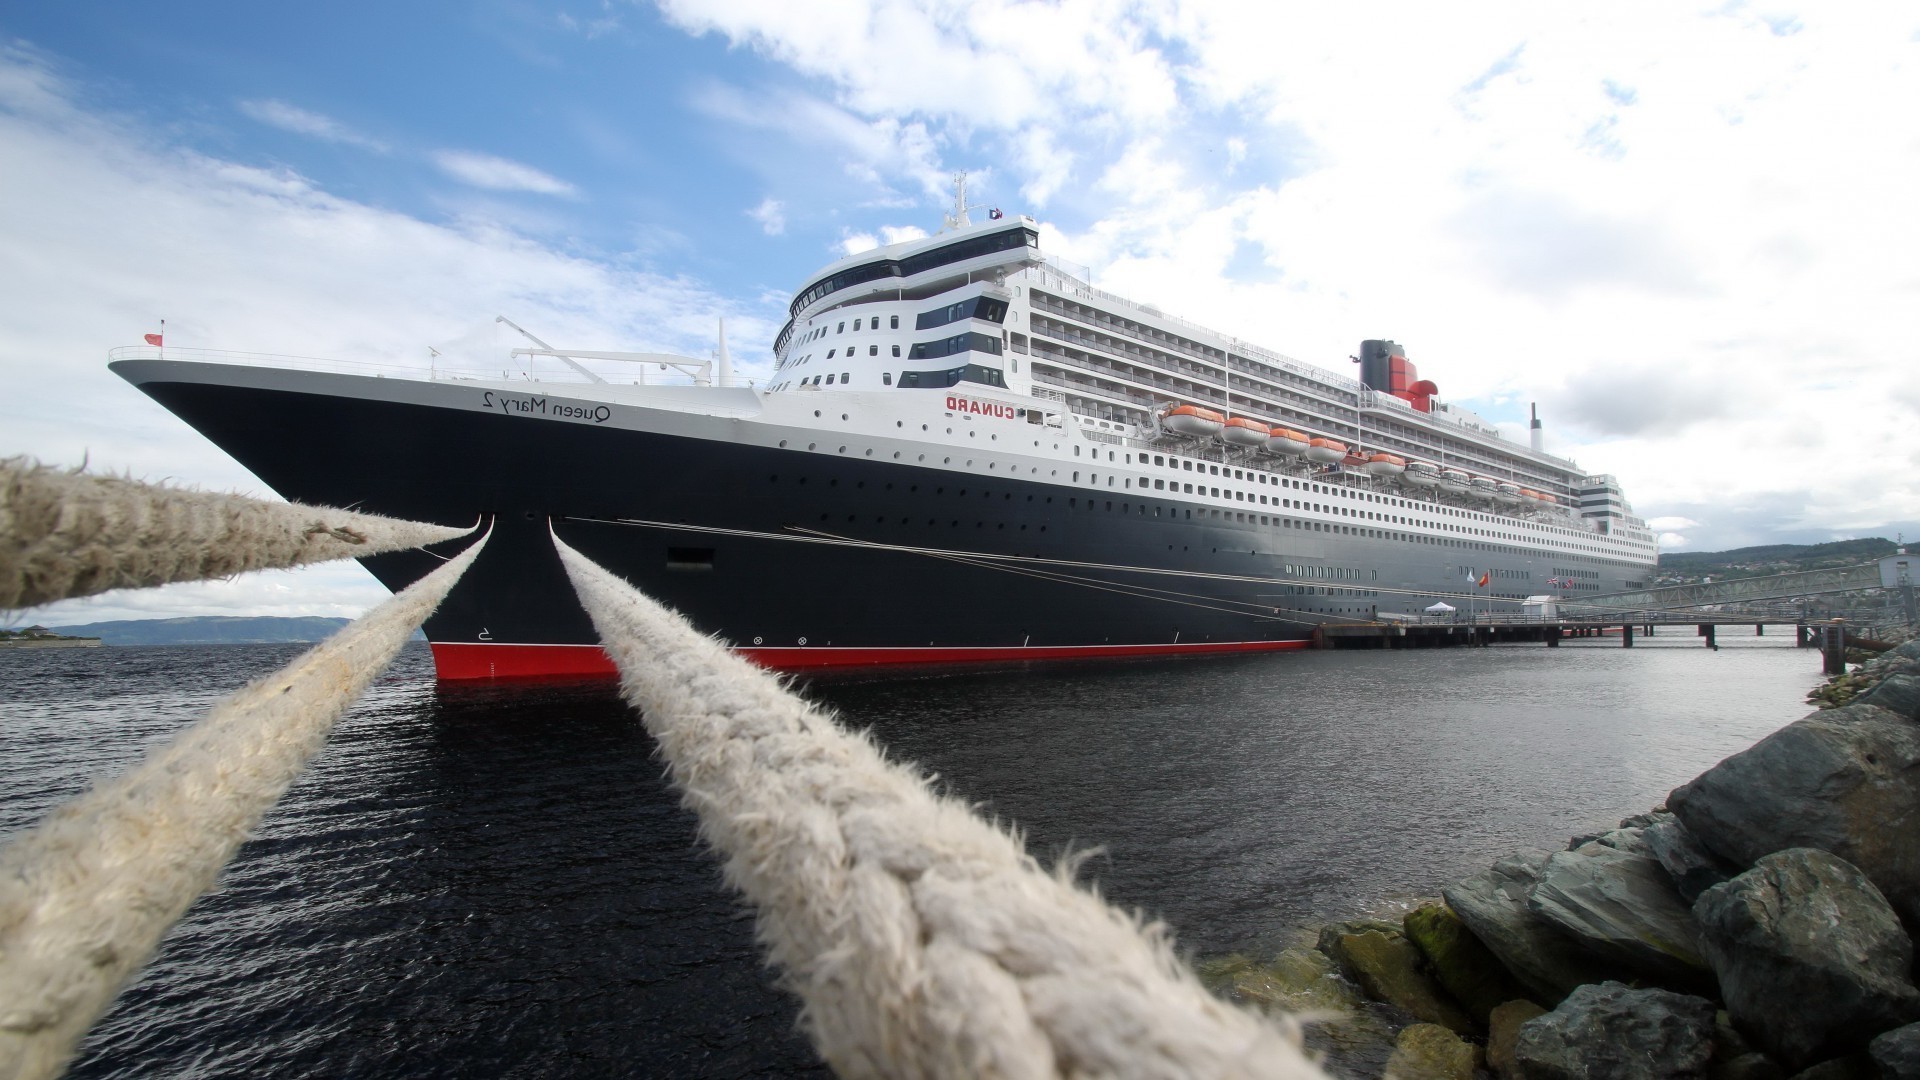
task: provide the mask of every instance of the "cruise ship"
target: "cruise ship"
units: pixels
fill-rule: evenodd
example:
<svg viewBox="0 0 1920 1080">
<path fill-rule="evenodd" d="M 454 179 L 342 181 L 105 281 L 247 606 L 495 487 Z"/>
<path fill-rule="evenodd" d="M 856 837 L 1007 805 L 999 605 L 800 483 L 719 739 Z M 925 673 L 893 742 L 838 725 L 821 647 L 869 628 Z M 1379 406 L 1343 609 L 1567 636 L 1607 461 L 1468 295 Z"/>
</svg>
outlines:
<svg viewBox="0 0 1920 1080">
<path fill-rule="evenodd" d="M 735 378 L 723 344 L 714 359 L 529 346 L 488 372 L 357 365 L 144 347 L 113 350 L 112 369 L 199 431 L 286 498 L 448 524 L 493 523 L 488 548 L 425 627 L 442 680 L 601 676 L 613 673 L 553 551 L 550 531 L 759 663 L 778 669 L 1269 651 L 1303 646 L 1322 623 L 1415 618 L 1437 603 L 1495 618 L 1517 615 L 1530 597 L 1568 601 L 1646 586 L 1657 562 L 1656 541 L 1613 480 L 1543 451 L 1538 418 L 1528 446 L 1440 396 L 1393 340 L 1361 342 L 1357 381 L 1098 290 L 1069 265 L 1041 254 L 1036 221 L 995 211 L 974 222 L 961 185 L 942 232 L 850 256 L 817 271 L 794 294 L 767 379 Z M 362 560 L 396 592 L 440 563 L 422 550 Z"/>
</svg>

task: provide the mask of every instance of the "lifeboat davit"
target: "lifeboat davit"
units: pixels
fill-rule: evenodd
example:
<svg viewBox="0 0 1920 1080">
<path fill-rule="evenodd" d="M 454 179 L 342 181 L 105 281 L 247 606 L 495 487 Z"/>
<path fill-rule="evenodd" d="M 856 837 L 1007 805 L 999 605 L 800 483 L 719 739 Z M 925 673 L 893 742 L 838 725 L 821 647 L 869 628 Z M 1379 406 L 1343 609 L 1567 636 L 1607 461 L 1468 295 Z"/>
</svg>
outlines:
<svg viewBox="0 0 1920 1080">
<path fill-rule="evenodd" d="M 1497 489 L 1495 481 L 1489 478 L 1475 477 L 1470 480 L 1470 494 L 1477 498 L 1493 501 L 1497 498 Z"/>
<path fill-rule="evenodd" d="M 1459 470 L 1447 469 L 1440 473 L 1439 481 L 1440 487 L 1444 490 L 1455 493 L 1463 493 L 1468 490 L 1470 482 L 1469 474 Z"/>
<path fill-rule="evenodd" d="M 1222 430 L 1224 418 L 1220 413 L 1196 405 L 1179 405 L 1168 411 L 1161 419 L 1161 426 L 1163 430 L 1179 435 L 1197 438 L 1212 437 Z"/>
<path fill-rule="evenodd" d="M 1403 478 L 1406 482 L 1417 486 L 1426 487 L 1438 486 L 1439 480 L 1439 470 L 1434 464 L 1423 462 L 1412 462 L 1407 465 Z"/>
<path fill-rule="evenodd" d="M 1263 447 L 1268 443 L 1271 431 L 1268 424 L 1242 417 L 1233 417 L 1226 420 L 1220 434 L 1221 440 L 1229 445 L 1243 447 Z"/>
<path fill-rule="evenodd" d="M 1368 472 L 1377 477 L 1389 477 L 1401 475 L 1406 471 L 1407 465 L 1406 460 L 1396 455 L 1385 453 L 1374 453 L 1368 460 L 1366 467 Z"/>
<path fill-rule="evenodd" d="M 1344 443 L 1331 439 L 1317 437 L 1310 440 L 1304 456 L 1310 461 L 1329 464 L 1343 460 L 1348 452 Z"/>
<path fill-rule="evenodd" d="M 1509 504 L 1516 504 L 1522 501 L 1520 490 L 1517 485 L 1509 483 L 1501 483 L 1496 486 L 1495 497 L 1501 502 Z"/>
<path fill-rule="evenodd" d="M 1267 447 L 1270 452 L 1285 456 L 1298 456 L 1305 453 L 1309 447 L 1309 436 L 1304 433 L 1280 427 L 1271 427 Z"/>
</svg>

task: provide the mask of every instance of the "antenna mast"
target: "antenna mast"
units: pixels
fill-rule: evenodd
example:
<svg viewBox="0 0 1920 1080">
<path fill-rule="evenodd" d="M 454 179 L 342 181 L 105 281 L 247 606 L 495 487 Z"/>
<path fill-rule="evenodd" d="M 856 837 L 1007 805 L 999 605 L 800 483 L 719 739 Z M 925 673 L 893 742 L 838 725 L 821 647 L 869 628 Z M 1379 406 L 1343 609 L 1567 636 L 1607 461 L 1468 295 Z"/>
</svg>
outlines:
<svg viewBox="0 0 1920 1080">
<path fill-rule="evenodd" d="M 943 216 L 943 231 L 956 230 L 972 226 L 967 212 L 979 205 L 969 206 L 966 201 L 966 182 L 967 174 L 963 172 L 954 172 L 953 177 L 954 203 L 952 212 Z"/>
</svg>

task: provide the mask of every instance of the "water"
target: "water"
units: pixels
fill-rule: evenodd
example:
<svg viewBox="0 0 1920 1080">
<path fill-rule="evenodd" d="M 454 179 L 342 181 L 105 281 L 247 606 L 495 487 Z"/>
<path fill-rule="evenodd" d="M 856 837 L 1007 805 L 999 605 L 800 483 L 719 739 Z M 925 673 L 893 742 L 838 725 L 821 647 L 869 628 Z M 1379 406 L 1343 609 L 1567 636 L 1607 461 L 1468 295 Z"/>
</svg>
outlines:
<svg viewBox="0 0 1920 1080">
<path fill-rule="evenodd" d="M 435 689 L 425 647 L 410 646 L 237 858 L 218 889 L 197 904 L 86 1042 L 74 1077 L 826 1075 L 794 1028 L 796 1011 L 758 959 L 750 918 L 726 892 L 664 780 L 643 728 L 607 687 L 461 692 Z M 1188 953 L 1273 953 L 1303 921 L 1351 915 L 1436 890 L 1518 846 L 1554 846 L 1660 802 L 1671 788 L 1806 711 L 1802 696 L 1820 680 L 1818 654 L 1723 629 L 1720 652 L 1704 649 L 1687 627 L 1621 649 L 1615 640 L 1483 649 L 1288 654 L 1220 660 L 811 681 L 804 688 L 988 813 L 1019 824 L 1042 859 L 1098 847 L 1084 871 L 1112 901 L 1168 920 Z M 283 664 L 297 646 L 0 652 L 0 837 L 131 762 L 244 680 Z"/>
</svg>

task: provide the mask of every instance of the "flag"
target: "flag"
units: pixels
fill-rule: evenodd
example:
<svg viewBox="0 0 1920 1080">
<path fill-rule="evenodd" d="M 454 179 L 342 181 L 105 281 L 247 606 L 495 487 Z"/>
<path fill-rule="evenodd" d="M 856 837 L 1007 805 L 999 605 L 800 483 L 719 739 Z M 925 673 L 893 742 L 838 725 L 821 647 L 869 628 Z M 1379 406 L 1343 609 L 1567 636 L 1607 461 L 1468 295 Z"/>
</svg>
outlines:
<svg viewBox="0 0 1920 1080">
<path fill-rule="evenodd" d="M 1490 580 L 1490 570 L 1481 576 L 1477 582 L 1477 586 L 1483 588 L 1487 586 Z"/>
<path fill-rule="evenodd" d="M 148 333 L 143 336 L 147 344 L 158 347 L 163 344 L 163 334 Z"/>
<path fill-rule="evenodd" d="M 1003 216 L 1002 211 L 997 208 L 991 209 L 989 214 L 990 220 L 1000 220 Z"/>
</svg>

